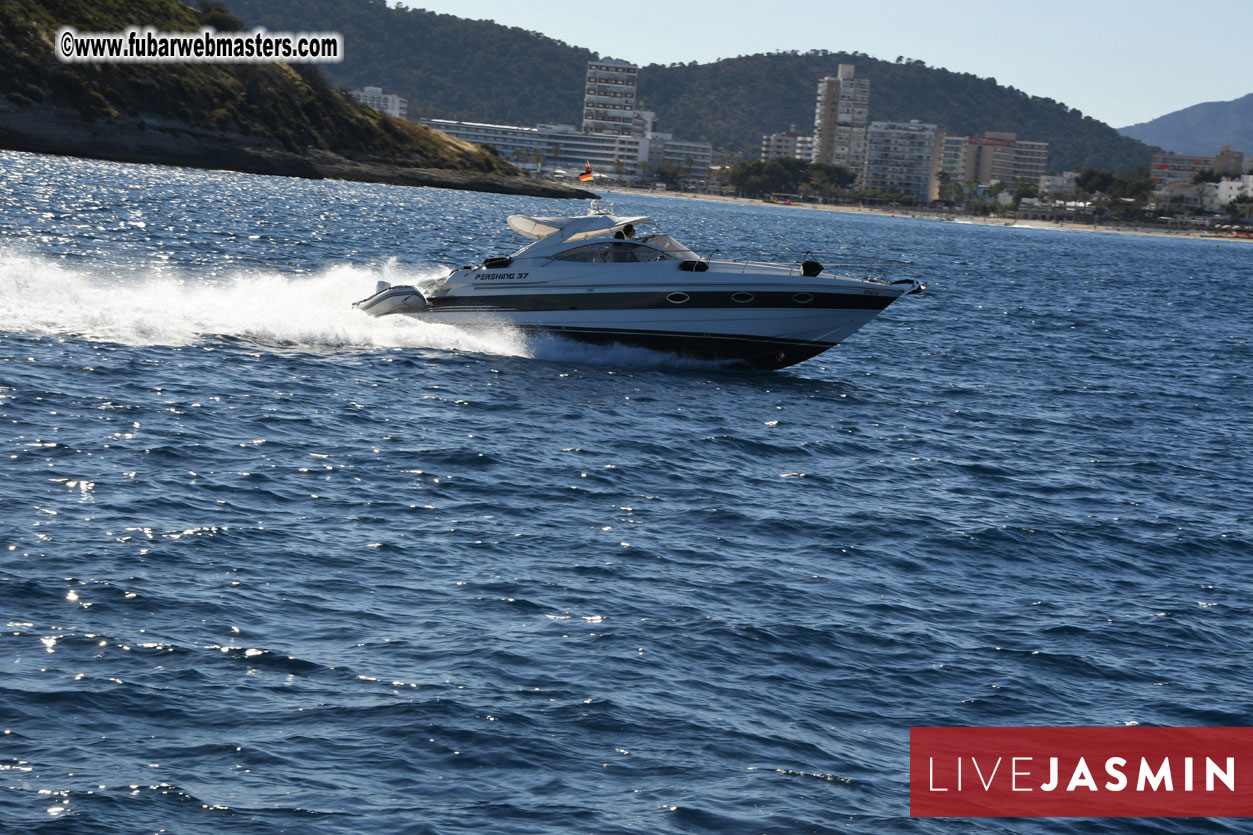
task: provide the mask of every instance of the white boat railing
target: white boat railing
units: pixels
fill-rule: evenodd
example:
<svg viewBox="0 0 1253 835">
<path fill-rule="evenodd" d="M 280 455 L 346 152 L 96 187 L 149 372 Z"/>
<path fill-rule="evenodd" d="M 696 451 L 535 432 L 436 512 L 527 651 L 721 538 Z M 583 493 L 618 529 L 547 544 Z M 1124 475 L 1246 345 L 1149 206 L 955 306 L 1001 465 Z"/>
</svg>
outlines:
<svg viewBox="0 0 1253 835">
<path fill-rule="evenodd" d="M 751 270 L 788 268 L 790 275 L 803 275 L 804 263 L 812 261 L 821 264 L 823 272 L 837 275 L 854 277 L 887 283 L 892 273 L 902 268 L 914 266 L 914 262 L 885 259 L 872 259 L 848 254 L 820 253 L 808 250 L 802 252 L 769 252 L 758 249 L 702 249 L 695 250 L 702 253 L 702 260 L 715 261 L 721 265 L 733 265 L 741 273 Z M 751 255 L 776 258 L 777 260 L 758 260 Z"/>
</svg>

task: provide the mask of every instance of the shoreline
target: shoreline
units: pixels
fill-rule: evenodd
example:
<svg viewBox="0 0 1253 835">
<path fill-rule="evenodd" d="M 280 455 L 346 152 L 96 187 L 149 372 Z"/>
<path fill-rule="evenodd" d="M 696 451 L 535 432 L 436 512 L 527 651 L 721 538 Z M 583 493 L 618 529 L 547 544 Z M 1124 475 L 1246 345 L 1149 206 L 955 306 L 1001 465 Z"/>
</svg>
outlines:
<svg viewBox="0 0 1253 835">
<path fill-rule="evenodd" d="M 706 193 L 659 191 L 616 186 L 599 188 L 607 194 L 620 194 L 755 205 L 783 209 L 800 209 L 905 218 L 919 220 L 999 227 L 1128 235 L 1174 238 L 1191 238 L 1203 240 L 1247 240 L 1241 238 L 1227 237 L 1197 230 L 1146 229 L 1127 225 L 1098 225 L 1068 221 L 1055 221 L 1028 219 L 1014 219 L 956 214 L 940 211 L 912 209 L 891 210 L 848 205 L 797 202 L 786 204 L 771 203 L 757 198 L 748 198 Z"/>
<path fill-rule="evenodd" d="M 594 193 L 568 185 L 536 181 L 524 176 L 512 176 L 468 170 L 412 167 L 371 159 L 352 159 L 327 150 L 308 148 L 304 154 L 289 152 L 256 137 L 206 131 L 175 122 L 142 118 L 131 121 L 83 121 L 68 111 L 51 107 L 19 108 L 0 102 L 0 149 L 137 164 L 173 166 L 254 174 L 440 188 L 566 199 L 593 199 Z"/>
</svg>

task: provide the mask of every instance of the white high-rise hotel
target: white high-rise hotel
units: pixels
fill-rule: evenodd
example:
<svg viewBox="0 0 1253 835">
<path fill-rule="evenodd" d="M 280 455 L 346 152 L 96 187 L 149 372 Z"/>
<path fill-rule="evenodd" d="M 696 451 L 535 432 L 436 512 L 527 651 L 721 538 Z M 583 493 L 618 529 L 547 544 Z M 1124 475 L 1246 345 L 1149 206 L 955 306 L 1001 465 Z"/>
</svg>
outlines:
<svg viewBox="0 0 1253 835">
<path fill-rule="evenodd" d="M 839 64 L 836 77 L 825 77 L 819 81 L 814 123 L 813 162 L 837 164 L 856 172 L 861 171 L 866 151 L 866 131 L 868 124 L 870 85 L 869 79 L 855 77 L 854 66 L 850 64 Z"/>
<path fill-rule="evenodd" d="M 638 84 L 638 67 L 625 62 L 610 60 L 590 61 L 587 67 L 582 126 L 584 133 L 606 133 L 629 136 L 632 132 L 632 122 L 636 107 L 636 95 Z"/>
<path fill-rule="evenodd" d="M 854 65 L 839 64 L 836 77 L 823 77 L 818 83 L 813 136 L 801 136 L 793 126 L 789 131 L 762 136 L 761 159 L 794 158 L 839 165 L 857 173 L 861 172 L 865 157 L 869 107 L 869 79 L 855 77 Z"/>
</svg>

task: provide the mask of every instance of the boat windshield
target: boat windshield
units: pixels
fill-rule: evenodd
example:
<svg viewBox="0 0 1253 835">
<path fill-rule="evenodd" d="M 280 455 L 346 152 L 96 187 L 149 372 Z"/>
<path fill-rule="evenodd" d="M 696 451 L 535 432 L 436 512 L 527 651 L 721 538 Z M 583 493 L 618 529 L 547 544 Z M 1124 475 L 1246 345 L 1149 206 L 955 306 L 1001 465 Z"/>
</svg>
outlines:
<svg viewBox="0 0 1253 835">
<path fill-rule="evenodd" d="M 674 260 L 676 256 L 671 253 L 647 244 L 621 240 L 611 240 L 578 246 L 550 256 L 552 260 L 587 263 L 632 263 Z"/>
<path fill-rule="evenodd" d="M 677 259 L 688 260 L 696 260 L 700 257 L 668 234 L 655 234 L 642 239 L 642 241 L 665 251 Z"/>
</svg>

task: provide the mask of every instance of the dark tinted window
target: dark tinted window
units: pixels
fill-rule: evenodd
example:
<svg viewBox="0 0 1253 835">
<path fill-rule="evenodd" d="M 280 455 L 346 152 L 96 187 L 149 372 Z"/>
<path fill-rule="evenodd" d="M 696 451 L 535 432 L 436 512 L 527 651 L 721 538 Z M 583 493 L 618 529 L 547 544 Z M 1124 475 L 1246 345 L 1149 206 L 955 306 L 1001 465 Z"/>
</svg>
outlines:
<svg viewBox="0 0 1253 835">
<path fill-rule="evenodd" d="M 673 256 L 660 250 L 631 241 L 615 240 L 589 244 L 552 256 L 552 260 L 589 263 L 617 263 L 650 262 L 666 260 L 673 260 Z"/>
</svg>

